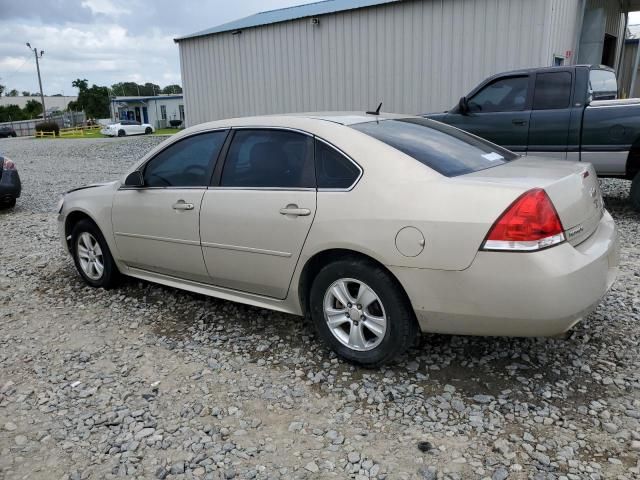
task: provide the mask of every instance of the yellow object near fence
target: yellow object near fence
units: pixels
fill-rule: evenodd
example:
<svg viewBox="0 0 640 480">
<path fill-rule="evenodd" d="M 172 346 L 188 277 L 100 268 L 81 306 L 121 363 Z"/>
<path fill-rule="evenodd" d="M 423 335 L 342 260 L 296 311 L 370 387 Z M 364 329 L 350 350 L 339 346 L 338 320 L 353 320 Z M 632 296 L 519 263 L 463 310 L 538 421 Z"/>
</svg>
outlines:
<svg viewBox="0 0 640 480">
<path fill-rule="evenodd" d="M 36 133 L 36 137 L 44 138 L 45 137 L 54 137 L 56 136 L 55 132 L 51 132 L 39 131 L 37 132 Z"/>
<path fill-rule="evenodd" d="M 62 136 L 79 136 L 77 135 L 83 136 L 84 134 L 84 129 L 82 128 L 62 128 L 64 129 L 60 129 L 59 135 Z"/>
</svg>

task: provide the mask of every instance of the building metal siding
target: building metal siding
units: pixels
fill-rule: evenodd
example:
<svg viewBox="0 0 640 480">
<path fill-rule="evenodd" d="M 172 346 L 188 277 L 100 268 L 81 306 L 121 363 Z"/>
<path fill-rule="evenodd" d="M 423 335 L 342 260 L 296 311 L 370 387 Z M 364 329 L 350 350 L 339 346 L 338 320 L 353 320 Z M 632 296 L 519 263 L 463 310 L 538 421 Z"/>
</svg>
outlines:
<svg viewBox="0 0 640 480">
<path fill-rule="evenodd" d="M 381 100 L 385 111 L 411 113 L 436 111 L 450 108 L 458 99 L 487 76 L 503 71 L 526 67 L 551 65 L 553 54 L 574 49 L 577 25 L 576 0 L 414 0 L 331 14 L 321 16 L 319 25 L 315 26 L 306 18 L 245 29 L 239 34 L 224 33 L 180 40 L 179 44 L 187 123 L 191 125 L 217 119 L 258 114 L 326 110 L 362 110 L 375 108 Z M 562 30 L 571 24 L 570 32 Z"/>
</svg>

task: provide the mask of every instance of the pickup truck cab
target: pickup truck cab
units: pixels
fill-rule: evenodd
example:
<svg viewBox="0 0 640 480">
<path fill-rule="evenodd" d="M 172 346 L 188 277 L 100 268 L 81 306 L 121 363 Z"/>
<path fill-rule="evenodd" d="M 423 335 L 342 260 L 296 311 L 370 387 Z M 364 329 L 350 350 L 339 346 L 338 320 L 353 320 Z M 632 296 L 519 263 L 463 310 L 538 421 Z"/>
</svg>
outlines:
<svg viewBox="0 0 640 480">
<path fill-rule="evenodd" d="M 456 126 L 523 155 L 547 157 L 592 163 L 600 177 L 616 177 L 632 180 L 631 199 L 634 208 L 640 211 L 640 99 L 617 100 L 617 83 L 614 70 L 604 66 L 578 65 L 520 70 L 495 75 L 485 80 L 460 100 L 456 106 L 447 112 L 423 115 L 426 117 Z"/>
</svg>

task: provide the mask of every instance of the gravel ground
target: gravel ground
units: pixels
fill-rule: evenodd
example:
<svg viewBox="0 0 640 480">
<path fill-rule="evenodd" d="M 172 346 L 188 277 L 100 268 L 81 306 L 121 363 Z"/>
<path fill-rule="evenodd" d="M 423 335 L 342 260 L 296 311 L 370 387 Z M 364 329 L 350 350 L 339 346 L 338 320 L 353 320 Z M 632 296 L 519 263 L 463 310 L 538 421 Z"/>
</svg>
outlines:
<svg viewBox="0 0 640 480">
<path fill-rule="evenodd" d="M 145 137 L 97 140 L 2 140 L 0 149 L 18 163 L 25 190 L 14 211 L 0 213 L 0 478 L 275 478 L 568 479 L 640 479 L 640 325 L 640 217 L 628 208 L 627 181 L 603 180 L 604 198 L 621 231 L 621 273 L 614 287 L 593 315 L 574 329 L 569 339 L 478 338 L 455 336 L 423 335 L 420 344 L 394 365 L 377 370 L 360 370 L 340 361 L 318 343 L 309 325 L 299 318 L 131 280 L 111 292 L 85 287 L 58 242 L 53 207 L 60 193 L 76 185 L 116 178 L 130 163 L 162 139 Z"/>
</svg>

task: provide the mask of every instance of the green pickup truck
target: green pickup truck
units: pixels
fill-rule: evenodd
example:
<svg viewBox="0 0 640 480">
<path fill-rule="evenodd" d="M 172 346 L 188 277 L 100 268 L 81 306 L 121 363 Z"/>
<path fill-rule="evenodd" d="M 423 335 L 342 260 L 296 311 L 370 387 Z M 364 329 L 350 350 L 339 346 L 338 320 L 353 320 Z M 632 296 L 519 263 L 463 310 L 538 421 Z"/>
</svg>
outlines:
<svg viewBox="0 0 640 480">
<path fill-rule="evenodd" d="M 593 164 L 599 176 L 632 179 L 630 198 L 634 208 L 640 211 L 640 99 L 617 100 L 617 83 L 615 73 L 612 69 L 602 66 L 579 65 L 575 66 L 527 69 L 498 74 L 487 79 L 459 101 L 458 105 L 446 112 L 423 116 L 456 126 L 521 154 L 588 162 Z"/>
</svg>

